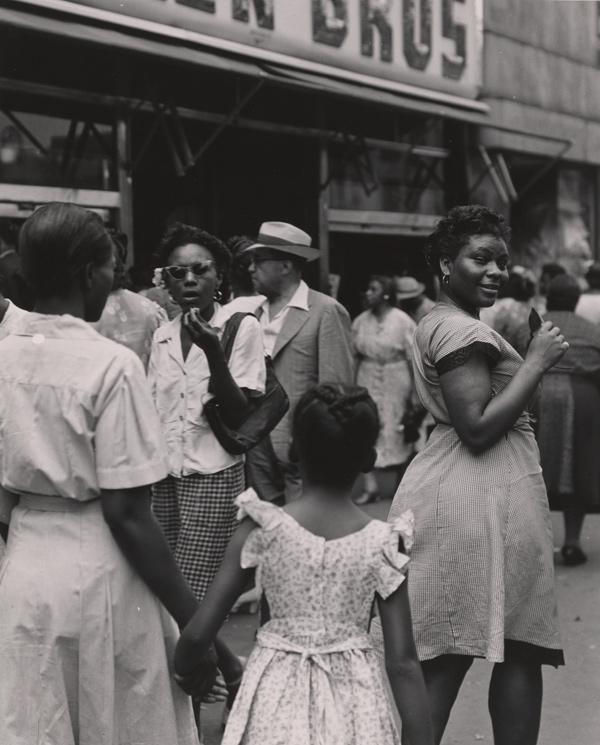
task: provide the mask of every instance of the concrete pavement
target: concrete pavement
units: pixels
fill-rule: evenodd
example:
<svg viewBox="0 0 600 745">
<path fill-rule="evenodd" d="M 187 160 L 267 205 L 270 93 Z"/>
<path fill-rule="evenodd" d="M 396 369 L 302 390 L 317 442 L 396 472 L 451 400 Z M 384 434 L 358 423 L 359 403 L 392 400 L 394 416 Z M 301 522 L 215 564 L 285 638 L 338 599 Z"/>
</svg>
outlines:
<svg viewBox="0 0 600 745">
<path fill-rule="evenodd" d="M 590 561 L 581 567 L 569 568 L 563 566 L 558 552 L 562 543 L 562 517 L 560 513 L 552 513 L 556 547 L 555 562 L 556 584 L 564 647 L 567 665 L 562 669 L 544 668 L 544 707 L 539 745 L 600 745 L 600 515 L 588 516 L 584 525 L 583 544 Z M 464 683 L 455 706 L 442 745 L 467 745 L 471 743 L 494 744 L 487 709 L 487 691 L 492 665 L 482 660 L 476 660 Z M 237 614 L 231 616 L 222 633 L 238 654 L 248 654 L 251 649 L 256 625 L 256 616 Z M 214 705 L 203 708 L 205 745 L 219 745 L 221 737 L 220 719 L 223 705 Z M 385 519 L 391 502 L 380 502 L 365 508 L 374 517 Z"/>
</svg>

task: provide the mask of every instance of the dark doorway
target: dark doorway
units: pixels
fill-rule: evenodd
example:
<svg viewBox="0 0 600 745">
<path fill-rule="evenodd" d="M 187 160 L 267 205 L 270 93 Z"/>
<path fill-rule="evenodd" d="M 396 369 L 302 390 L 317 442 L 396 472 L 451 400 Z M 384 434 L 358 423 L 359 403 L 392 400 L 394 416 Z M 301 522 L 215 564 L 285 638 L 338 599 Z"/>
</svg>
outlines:
<svg viewBox="0 0 600 745">
<path fill-rule="evenodd" d="M 363 310 L 361 299 L 371 275 L 375 274 L 412 276 L 425 283 L 430 292 L 432 288 L 431 275 L 428 271 L 423 252 L 425 239 L 421 237 L 414 237 L 341 233 L 330 234 L 330 272 L 341 276 L 337 298 L 348 310 L 353 318 Z"/>
</svg>

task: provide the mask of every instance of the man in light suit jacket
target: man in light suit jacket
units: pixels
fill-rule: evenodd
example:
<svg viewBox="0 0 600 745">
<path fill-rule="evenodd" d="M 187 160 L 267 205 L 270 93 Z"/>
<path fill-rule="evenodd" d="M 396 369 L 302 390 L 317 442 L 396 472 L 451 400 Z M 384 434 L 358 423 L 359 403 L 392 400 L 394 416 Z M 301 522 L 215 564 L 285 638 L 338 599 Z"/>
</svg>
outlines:
<svg viewBox="0 0 600 745">
<path fill-rule="evenodd" d="M 319 258 L 320 250 L 312 247 L 310 235 L 292 225 L 279 222 L 268 222 L 261 226 L 257 242 L 249 248 L 254 254 L 249 268 L 256 291 L 267 298 L 255 311 L 263 330 L 266 354 L 272 357 L 276 375 L 290 398 L 289 412 L 266 440 L 248 454 L 247 466 L 250 482 L 262 498 L 281 503 L 291 501 L 301 495 L 301 484 L 297 464 L 290 460 L 291 426 L 294 409 L 300 398 L 309 388 L 322 383 L 352 383 L 354 375 L 351 347 L 351 324 L 349 314 L 335 299 L 309 288 L 302 279 L 302 268 L 305 263 Z"/>
</svg>

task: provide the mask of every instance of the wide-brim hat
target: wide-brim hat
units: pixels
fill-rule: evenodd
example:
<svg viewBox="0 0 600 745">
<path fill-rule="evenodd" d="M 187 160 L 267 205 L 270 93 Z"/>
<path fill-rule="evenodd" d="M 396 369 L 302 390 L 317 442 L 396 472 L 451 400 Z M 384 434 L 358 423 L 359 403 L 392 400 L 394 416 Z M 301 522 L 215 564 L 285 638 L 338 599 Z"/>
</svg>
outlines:
<svg viewBox="0 0 600 745">
<path fill-rule="evenodd" d="M 419 296 L 425 292 L 425 285 L 412 277 L 405 276 L 403 277 L 398 277 L 394 279 L 395 294 L 396 300 L 408 299 Z"/>
<path fill-rule="evenodd" d="M 320 249 L 311 246 L 312 240 L 309 234 L 292 225 L 284 222 L 265 222 L 260 227 L 256 242 L 248 247 L 248 251 L 262 247 L 300 257 L 308 261 L 312 261 L 320 257 Z"/>
</svg>

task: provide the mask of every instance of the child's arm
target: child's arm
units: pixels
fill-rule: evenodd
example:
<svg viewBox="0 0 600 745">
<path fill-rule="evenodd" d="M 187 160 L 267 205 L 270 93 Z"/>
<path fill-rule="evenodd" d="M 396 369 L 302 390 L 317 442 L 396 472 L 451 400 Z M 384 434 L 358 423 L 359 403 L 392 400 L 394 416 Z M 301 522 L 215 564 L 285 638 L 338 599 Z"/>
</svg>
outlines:
<svg viewBox="0 0 600 745">
<path fill-rule="evenodd" d="M 385 667 L 402 723 L 403 743 L 407 736 L 409 745 L 434 745 L 433 729 L 427 692 L 420 664 L 417 655 L 412 632 L 412 625 L 407 586 L 408 579 L 385 600 L 377 596 L 385 647 Z"/>
<path fill-rule="evenodd" d="M 200 664 L 236 600 L 244 589 L 249 575 L 254 569 L 242 569 L 240 562 L 241 552 L 247 537 L 257 524 L 247 517 L 238 527 L 231 540 L 220 568 L 204 597 L 200 606 L 182 633 L 175 652 L 175 671 L 180 676 L 188 676 Z"/>
</svg>

